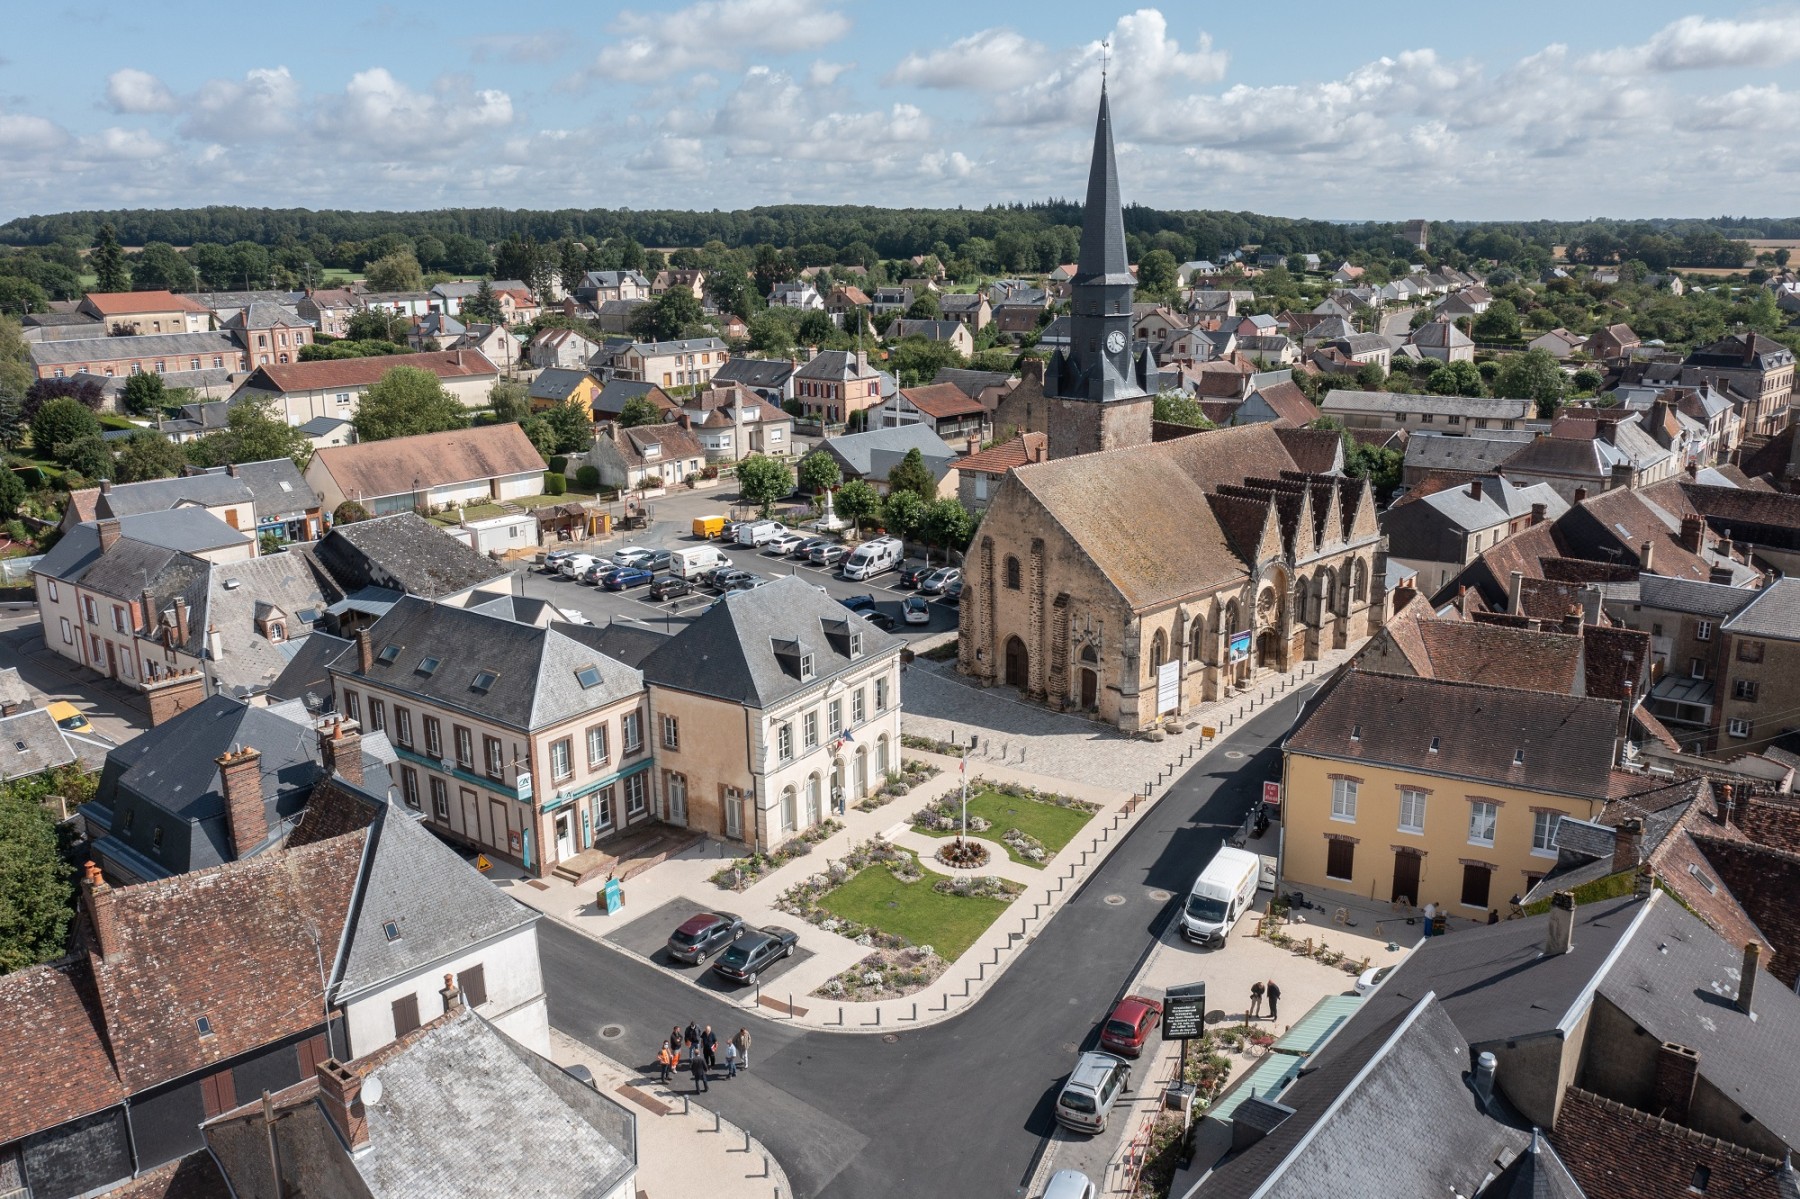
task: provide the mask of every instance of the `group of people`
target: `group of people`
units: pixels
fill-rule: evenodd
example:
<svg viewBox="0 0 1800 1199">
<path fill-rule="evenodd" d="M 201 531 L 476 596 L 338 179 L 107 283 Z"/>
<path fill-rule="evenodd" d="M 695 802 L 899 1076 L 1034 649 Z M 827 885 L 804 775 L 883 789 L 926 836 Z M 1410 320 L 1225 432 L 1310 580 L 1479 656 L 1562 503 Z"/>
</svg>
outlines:
<svg viewBox="0 0 1800 1199">
<path fill-rule="evenodd" d="M 693 1079 L 696 1093 L 708 1090 L 709 1075 L 717 1066 L 720 1053 L 720 1043 L 711 1026 L 700 1027 L 693 1020 L 684 1028 L 674 1027 L 669 1038 L 660 1046 L 657 1059 L 662 1083 L 669 1083 L 685 1061 Z M 746 1028 L 740 1028 L 736 1035 L 723 1046 L 723 1056 L 727 1079 L 734 1078 L 740 1069 L 748 1069 L 751 1035 Z"/>
<path fill-rule="evenodd" d="M 1260 1010 L 1265 997 L 1268 1003 L 1267 1018 L 1274 1022 L 1278 1016 L 1278 1005 L 1281 994 L 1280 988 L 1273 979 L 1266 982 L 1259 981 L 1252 984 L 1251 991 L 1251 1001 L 1246 1019 L 1256 1019 L 1261 1017 Z"/>
</svg>

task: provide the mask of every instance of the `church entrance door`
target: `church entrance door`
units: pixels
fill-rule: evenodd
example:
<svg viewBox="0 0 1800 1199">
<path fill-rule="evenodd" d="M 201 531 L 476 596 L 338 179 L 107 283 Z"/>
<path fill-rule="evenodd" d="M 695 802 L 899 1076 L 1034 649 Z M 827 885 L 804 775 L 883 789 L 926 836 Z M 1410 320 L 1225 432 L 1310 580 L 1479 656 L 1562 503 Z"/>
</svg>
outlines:
<svg viewBox="0 0 1800 1199">
<path fill-rule="evenodd" d="M 1097 693 L 1098 685 L 1096 671 L 1083 668 L 1080 673 L 1080 705 L 1083 710 L 1093 710 L 1097 708 Z"/>
<path fill-rule="evenodd" d="M 1005 644 L 1005 684 L 1024 690 L 1028 686 L 1029 674 L 1029 663 L 1028 652 L 1022 640 L 1016 636 L 1010 636 Z"/>
<path fill-rule="evenodd" d="M 1258 668 L 1275 668 L 1280 666 L 1280 653 L 1279 638 L 1275 628 L 1266 628 L 1258 635 L 1256 643 L 1257 651 L 1256 655 Z"/>
</svg>

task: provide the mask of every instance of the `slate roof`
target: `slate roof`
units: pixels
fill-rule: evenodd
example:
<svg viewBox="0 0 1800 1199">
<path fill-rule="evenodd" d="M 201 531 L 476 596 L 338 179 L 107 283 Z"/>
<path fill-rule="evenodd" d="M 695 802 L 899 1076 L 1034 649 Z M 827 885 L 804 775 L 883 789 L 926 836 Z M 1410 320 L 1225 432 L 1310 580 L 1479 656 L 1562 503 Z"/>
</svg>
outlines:
<svg viewBox="0 0 1800 1199">
<path fill-rule="evenodd" d="M 163 358 L 171 360 L 198 356 L 208 359 L 213 355 L 242 353 L 242 348 L 234 336 L 224 332 L 171 333 L 54 340 L 32 343 L 28 346 L 32 362 L 44 366 L 66 365 L 74 363 L 107 362 L 130 358 Z"/>
<path fill-rule="evenodd" d="M 328 473 L 345 496 L 365 501 L 439 486 L 542 472 L 545 468 L 544 459 L 518 424 L 504 423 L 316 449 L 312 462 Z"/>
<path fill-rule="evenodd" d="M 240 503 L 253 503 L 254 496 L 246 482 L 228 475 L 222 469 L 217 473 L 210 472 L 131 483 L 109 484 L 101 487 L 95 503 L 96 517 L 123 516 L 172 509 L 185 503 L 211 507 Z"/>
<path fill-rule="evenodd" d="M 1740 636 L 1800 641 L 1800 580 L 1788 576 L 1777 579 L 1761 591 L 1756 593 L 1750 603 L 1726 620 L 1723 627 Z"/>
<path fill-rule="evenodd" d="M 201 508 L 180 508 L 120 518 L 121 537 L 108 554 L 102 555 L 96 522 L 85 522 L 68 531 L 33 568 L 33 573 L 70 581 L 79 581 L 116 596 L 137 599 L 144 585 L 139 570 L 160 570 L 174 553 L 202 551 L 245 543 L 249 536 Z"/>
<path fill-rule="evenodd" d="M 797 576 L 783 576 L 750 591 L 731 593 L 642 660 L 643 677 L 648 683 L 765 709 L 801 692 L 822 690 L 840 673 L 900 650 L 903 639 L 874 628 Z M 807 654 L 814 658 L 814 678 L 801 679 L 801 658 Z M 861 635 L 861 655 L 851 658 L 849 636 Z"/>
<path fill-rule="evenodd" d="M 189 651 L 211 658 L 213 677 L 230 693 L 245 695 L 261 693 L 286 669 L 293 655 L 292 641 L 306 636 L 340 594 L 335 587 L 324 586 L 306 556 L 289 552 L 229 563 L 209 563 L 204 591 L 191 602 Z M 210 632 L 218 633 L 218 655 L 212 655 Z M 269 637 L 274 622 L 282 625 L 281 639 Z"/>
<path fill-rule="evenodd" d="M 924 423 L 915 423 L 891 428 L 877 429 L 830 438 L 821 443 L 820 447 L 837 459 L 846 476 L 860 478 L 875 477 L 885 479 L 888 469 L 910 450 L 917 447 L 937 478 L 941 478 L 944 470 L 956 457 L 954 450 L 940 438 L 932 427 Z M 885 466 L 879 463 L 884 456 L 893 460 Z"/>
<path fill-rule="evenodd" d="M 774 389 L 783 387 L 796 368 L 788 359 L 764 359 L 741 356 L 734 356 L 716 371 L 713 377 L 714 382 L 737 382 L 751 387 Z"/>
<path fill-rule="evenodd" d="M 546 399 L 561 402 L 566 401 L 583 382 L 593 378 L 590 372 L 581 369 L 559 368 L 546 368 L 533 380 L 528 390 L 528 397 L 535 399 Z"/>
<path fill-rule="evenodd" d="M 1478 499 L 1470 493 L 1473 482 L 1421 493 L 1422 489 L 1409 494 L 1405 499 L 1403 506 L 1421 505 L 1434 511 L 1452 527 L 1464 530 L 1483 530 L 1530 514 L 1536 504 L 1546 505 L 1546 520 L 1556 520 L 1570 507 L 1548 482 L 1519 486 L 1500 474 L 1479 478 L 1481 495 Z M 1413 440 L 1461 440 L 1448 438 L 1414 439 Z"/>
<path fill-rule="evenodd" d="M 944 320 L 902 319 L 896 321 L 889 331 L 889 335 L 896 340 L 903 340 L 910 337 L 918 336 L 930 341 L 949 341 L 964 327 L 960 322 L 948 319 Z"/>
<path fill-rule="evenodd" d="M 1403 464 L 1407 470 L 1432 471 L 1442 470 L 1486 474 L 1505 461 L 1523 445 L 1534 440 L 1536 434 L 1530 431 L 1492 430 L 1469 436 L 1451 436 L 1420 430 L 1408 440 Z"/>
<path fill-rule="evenodd" d="M 294 328 L 309 329 L 312 325 L 287 306 L 262 299 L 252 299 L 245 307 L 223 322 L 222 327 L 228 330 L 257 330 L 283 328 Z"/>
<path fill-rule="evenodd" d="M 593 643 L 605 654 L 634 669 L 641 669 L 644 660 L 655 650 L 669 640 L 672 635 L 634 624 L 612 623 L 598 628 L 598 636 Z"/>
<path fill-rule="evenodd" d="M 827 350 L 821 352 L 793 372 L 794 378 L 840 382 L 869 379 L 879 372 L 864 359 L 859 363 L 857 354 L 847 351 Z"/>
<path fill-rule="evenodd" d="M 607 381 L 592 405 L 595 419 L 615 418 L 621 415 L 625 404 L 633 398 L 644 397 L 661 410 L 674 411 L 678 406 L 658 385 L 650 382 L 612 378 Z M 728 361 L 727 366 L 734 365 Z"/>
<path fill-rule="evenodd" d="M 365 677 L 386 688 L 515 729 L 535 730 L 599 708 L 642 690 L 642 675 L 600 652 L 599 632 L 591 627 L 557 623 L 543 629 L 477 611 L 455 608 L 410 596 L 403 598 L 368 630 L 375 660 L 367 677 L 358 668 L 357 653 L 348 650 L 329 666 L 346 684 Z M 583 687 L 576 674 L 590 665 L 598 669 L 599 679 L 594 687 Z M 496 676 L 486 690 L 475 689 L 475 678 L 483 670 Z M 421 661 L 429 657 L 440 663 L 430 674 L 420 672 Z M 381 656 L 390 645 L 399 649 L 393 662 L 384 663 Z"/>
<path fill-rule="evenodd" d="M 122 1101 L 128 1093 L 117 1076 L 103 1030 L 103 1018 L 86 956 L 62 962 L 33 966 L 0 976 L 0 1010 L 7 1014 L 0 1022 L 0 1052 L 8 1064 L 7 1102 L 0 1104 L 0 1145 L 19 1140 L 32 1133 L 93 1113 Z"/>
<path fill-rule="evenodd" d="M 995 387 L 1004 387 L 1016 377 L 1006 372 L 981 371 L 950 367 L 940 367 L 933 378 L 932 384 L 951 383 L 973 398 L 978 398 L 983 391 Z"/>
<path fill-rule="evenodd" d="M 335 526 L 314 548 L 313 555 L 347 596 L 373 585 L 433 599 L 468 589 L 504 573 L 495 563 L 415 513 L 407 512 Z"/>
<path fill-rule="evenodd" d="M 305 700 L 309 693 L 320 702 L 320 711 L 332 711 L 336 707 L 326 665 L 354 643 L 320 630 L 315 630 L 299 641 L 297 649 L 278 675 L 268 686 L 266 694 L 273 700 Z"/>
<path fill-rule="evenodd" d="M 1409 678 L 1352 669 L 1326 686 L 1285 744 L 1289 751 L 1346 762 L 1368 762 L 1426 774 L 1601 800 L 1608 794 L 1614 733 L 1619 719 L 1619 704 L 1615 701 L 1431 678 Z"/>
<path fill-rule="evenodd" d="M 250 490 L 258 520 L 296 517 L 319 507 L 320 501 L 291 458 L 281 457 L 276 459 L 236 464 L 235 477 Z M 230 468 L 213 468 L 228 473 Z"/>
<path fill-rule="evenodd" d="M 450 350 L 435 352 L 262 365 L 243 383 L 240 390 L 269 392 L 277 394 L 344 388 L 364 387 L 374 383 L 389 371 L 400 366 L 425 370 L 443 379 L 463 379 L 497 376 L 497 367 L 477 350 Z"/>
<path fill-rule="evenodd" d="M 683 354 L 696 352 L 719 351 L 726 349 L 725 344 L 717 337 L 706 337 L 650 342 L 632 342 L 628 349 L 644 357 L 653 357 L 674 354 Z"/>
<path fill-rule="evenodd" d="M 1535 411 L 1534 402 L 1524 399 L 1450 396 L 1331 389 L 1319 405 L 1323 412 L 1352 412 L 1379 415 L 1403 412 L 1410 414 L 1451 414 L 1474 418 L 1523 420 L 1532 418 Z"/>
<path fill-rule="evenodd" d="M 1447 321 L 1429 321 L 1411 333 L 1411 344 L 1424 348 L 1434 348 L 1453 349 L 1474 346 L 1472 340 L 1453 324 Z"/>
<path fill-rule="evenodd" d="M 334 433 L 341 427 L 352 425 L 350 421 L 335 417 L 322 416 L 313 418 L 299 427 L 299 431 L 312 438 L 324 436 Z"/>
<path fill-rule="evenodd" d="M 1638 581 L 1638 602 L 1641 606 L 1683 612 L 1722 620 L 1740 611 L 1759 596 L 1757 591 L 1696 580 L 1656 575 L 1641 575 Z"/>
<path fill-rule="evenodd" d="M 349 943 L 334 989 L 334 1001 L 347 1004 L 354 996 L 425 969 L 435 962 L 466 952 L 476 945 L 534 923 L 540 915 L 493 886 L 408 811 L 390 804 L 368 834 L 372 841 L 350 925 Z M 399 928 L 399 938 L 389 941 L 382 926 L 391 920 Z"/>
<path fill-rule="evenodd" d="M 75 762 L 78 758 L 64 734 L 47 709 L 34 709 L 0 719 L 0 780 L 10 781 Z"/>
</svg>

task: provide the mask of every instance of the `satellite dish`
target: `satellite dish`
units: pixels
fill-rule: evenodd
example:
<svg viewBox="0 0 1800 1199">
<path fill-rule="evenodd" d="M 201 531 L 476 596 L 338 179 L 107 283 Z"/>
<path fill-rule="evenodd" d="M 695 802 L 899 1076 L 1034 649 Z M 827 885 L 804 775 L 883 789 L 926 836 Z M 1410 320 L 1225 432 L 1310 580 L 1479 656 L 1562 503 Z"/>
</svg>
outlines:
<svg viewBox="0 0 1800 1199">
<path fill-rule="evenodd" d="M 383 1096 L 383 1087 L 379 1077 L 372 1075 L 365 1080 L 361 1089 L 361 1095 L 365 1104 L 379 1104 Z"/>
</svg>

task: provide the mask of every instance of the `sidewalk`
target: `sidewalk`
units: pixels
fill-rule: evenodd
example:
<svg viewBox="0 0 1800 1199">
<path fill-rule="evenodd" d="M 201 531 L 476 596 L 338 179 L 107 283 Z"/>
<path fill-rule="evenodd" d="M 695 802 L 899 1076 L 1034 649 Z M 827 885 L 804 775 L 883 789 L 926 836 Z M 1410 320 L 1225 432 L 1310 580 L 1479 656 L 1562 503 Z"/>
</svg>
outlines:
<svg viewBox="0 0 1800 1199">
<path fill-rule="evenodd" d="M 837 818 L 846 828 L 737 893 L 718 888 L 709 877 L 736 856 L 723 842 L 703 842 L 634 877 L 624 886 L 625 908 L 611 917 L 596 903 L 595 886 L 578 889 L 562 879 L 531 880 L 497 865 L 489 877 L 520 900 L 596 940 L 648 962 L 673 926 L 674 908 L 730 911 L 751 926 L 778 924 L 800 932 L 800 951 L 791 963 L 781 963 L 761 985 L 723 993 L 750 1014 L 832 1031 L 873 1032 L 932 1024 L 949 1018 L 977 1001 L 1106 857 L 1173 779 L 1193 760 L 1220 751 L 1199 729 L 1211 723 L 1223 737 L 1242 720 L 1326 677 L 1351 651 L 1340 651 L 1298 672 L 1267 678 L 1258 689 L 1189 714 L 1193 728 L 1159 742 L 1124 737 L 1087 720 L 1021 704 L 1004 688 L 978 689 L 936 677 L 975 718 L 984 710 L 1011 723 L 1024 711 L 1043 729 L 1026 744 L 1017 729 L 999 732 L 968 721 L 954 726 L 963 742 L 971 729 L 984 738 L 979 753 L 969 757 L 968 778 L 1020 784 L 1096 803 L 1100 809 L 1077 836 L 1039 870 L 1012 862 L 996 840 L 992 863 L 971 872 L 952 871 L 930 856 L 941 842 L 910 831 L 911 813 L 959 789 L 958 760 L 916 750 L 902 750 L 902 757 L 940 766 L 941 774 L 871 813 L 851 807 Z M 829 869 L 831 861 L 877 835 L 919 853 L 927 872 L 992 874 L 1025 884 L 1025 890 L 936 981 L 906 998 L 853 1002 L 813 997 L 812 992 L 871 953 L 870 947 L 799 920 L 774 906 L 785 889 Z M 902 728 L 947 741 L 953 727 L 940 716 L 916 716 L 909 706 Z M 907 684 L 933 675 L 914 668 Z M 1091 778 L 1117 780 L 1114 787 L 1094 786 Z"/>
<path fill-rule="evenodd" d="M 598 1089 L 631 1111 L 636 1118 L 638 1157 L 636 1182 L 638 1199 L 680 1199 L 701 1194 L 714 1199 L 778 1199 L 794 1195 L 782 1167 L 759 1141 L 707 1108 L 691 1102 L 691 1088 L 684 1070 L 678 1091 L 590 1049 L 555 1029 L 551 1031 L 551 1059 L 560 1066 L 582 1064 L 592 1072 Z M 721 1073 L 710 1085 L 730 1086 Z"/>
</svg>

